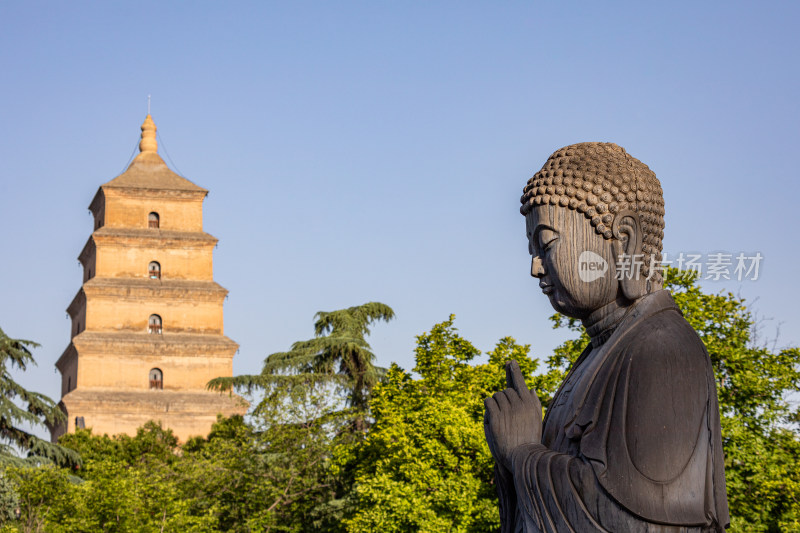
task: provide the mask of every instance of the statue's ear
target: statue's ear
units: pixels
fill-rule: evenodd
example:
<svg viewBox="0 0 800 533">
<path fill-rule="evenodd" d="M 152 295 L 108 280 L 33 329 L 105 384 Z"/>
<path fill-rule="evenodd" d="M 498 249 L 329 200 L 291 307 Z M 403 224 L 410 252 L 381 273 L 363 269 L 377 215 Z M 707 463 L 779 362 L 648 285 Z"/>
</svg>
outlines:
<svg viewBox="0 0 800 533">
<path fill-rule="evenodd" d="M 642 265 L 644 258 L 642 251 L 642 241 L 643 237 L 641 224 L 638 214 L 630 210 L 623 210 L 616 214 L 611 228 L 614 238 L 612 242 L 612 247 L 616 262 L 620 285 L 623 295 L 630 300 L 635 300 L 645 295 L 647 291 L 647 281 L 642 272 Z"/>
</svg>

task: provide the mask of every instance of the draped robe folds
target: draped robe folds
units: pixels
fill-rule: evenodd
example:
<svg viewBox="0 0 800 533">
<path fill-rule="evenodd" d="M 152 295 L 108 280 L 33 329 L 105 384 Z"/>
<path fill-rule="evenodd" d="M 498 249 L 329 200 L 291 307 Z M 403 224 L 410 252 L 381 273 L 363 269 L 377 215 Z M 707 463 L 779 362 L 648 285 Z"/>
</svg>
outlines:
<svg viewBox="0 0 800 533">
<path fill-rule="evenodd" d="M 520 445 L 513 451 L 511 472 L 497 464 L 496 475 L 503 533 L 621 532 L 678 533 L 722 532 L 729 522 L 725 485 L 718 402 L 711 363 L 702 341 L 681 314 L 668 291 L 662 290 L 639 299 L 603 344 L 588 347 L 577 360 L 546 412 L 541 443 Z"/>
</svg>

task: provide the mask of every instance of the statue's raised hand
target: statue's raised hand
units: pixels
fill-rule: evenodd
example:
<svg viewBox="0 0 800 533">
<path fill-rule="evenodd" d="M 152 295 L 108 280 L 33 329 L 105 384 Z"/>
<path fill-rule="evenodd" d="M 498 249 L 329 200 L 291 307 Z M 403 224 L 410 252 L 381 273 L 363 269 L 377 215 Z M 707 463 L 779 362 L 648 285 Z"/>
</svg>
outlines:
<svg viewBox="0 0 800 533">
<path fill-rule="evenodd" d="M 507 388 L 484 400 L 486 410 L 484 420 L 485 433 L 490 450 L 495 460 L 506 468 L 511 469 L 511 453 L 519 444 L 540 443 L 542 427 L 542 410 L 541 403 L 534 391 L 528 389 L 518 363 L 514 361 L 505 364 Z"/>
</svg>

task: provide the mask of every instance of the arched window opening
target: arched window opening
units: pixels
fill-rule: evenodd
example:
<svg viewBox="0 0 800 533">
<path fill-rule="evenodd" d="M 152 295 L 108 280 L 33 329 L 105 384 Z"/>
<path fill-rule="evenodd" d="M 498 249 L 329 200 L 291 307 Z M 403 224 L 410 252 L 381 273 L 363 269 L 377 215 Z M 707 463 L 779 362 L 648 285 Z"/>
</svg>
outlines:
<svg viewBox="0 0 800 533">
<path fill-rule="evenodd" d="M 75 428 L 78 429 L 85 429 L 85 421 L 84 417 L 80 416 L 75 418 Z"/>
<path fill-rule="evenodd" d="M 148 274 L 150 279 L 161 279 L 161 267 L 159 263 L 155 261 L 149 262 L 148 270 Z"/>
<path fill-rule="evenodd" d="M 159 214 L 155 212 L 151 212 L 148 216 L 148 224 L 149 228 L 159 228 L 160 226 L 160 219 Z"/>
<path fill-rule="evenodd" d="M 162 318 L 158 315 L 154 314 L 150 316 L 148 323 L 148 330 L 150 334 L 162 334 Z"/>
<path fill-rule="evenodd" d="M 152 368 L 149 373 L 149 389 L 163 389 L 163 374 L 161 370 L 157 368 Z"/>
</svg>

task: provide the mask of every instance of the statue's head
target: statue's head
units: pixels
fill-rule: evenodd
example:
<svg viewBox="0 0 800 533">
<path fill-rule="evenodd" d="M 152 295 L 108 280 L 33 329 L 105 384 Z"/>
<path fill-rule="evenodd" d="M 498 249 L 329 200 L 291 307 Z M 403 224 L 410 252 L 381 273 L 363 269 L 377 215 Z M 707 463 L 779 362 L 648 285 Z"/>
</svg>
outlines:
<svg viewBox="0 0 800 533">
<path fill-rule="evenodd" d="M 623 148 L 612 143 L 581 143 L 562 148 L 554 153 L 528 182 L 524 190 L 521 211 L 525 216 L 532 263 L 531 274 L 540 279 L 540 285 L 556 311 L 575 318 L 585 318 L 593 311 L 615 300 L 634 301 L 647 293 L 661 288 L 662 278 L 660 269 L 664 221 L 664 205 L 662 189 L 654 173 L 643 163 L 627 154 Z"/>
</svg>

